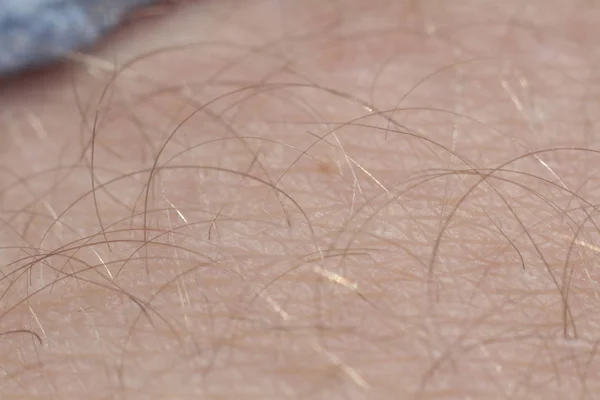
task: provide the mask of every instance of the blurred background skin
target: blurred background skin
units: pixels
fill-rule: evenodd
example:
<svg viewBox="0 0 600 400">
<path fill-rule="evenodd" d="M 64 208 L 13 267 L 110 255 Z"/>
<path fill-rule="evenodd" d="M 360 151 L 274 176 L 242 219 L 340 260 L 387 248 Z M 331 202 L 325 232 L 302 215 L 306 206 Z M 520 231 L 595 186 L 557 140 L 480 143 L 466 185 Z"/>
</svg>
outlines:
<svg viewBox="0 0 600 400">
<path fill-rule="evenodd" d="M 275 1 L 196 1 L 139 13 L 103 43 L 60 64 L 3 80 L 0 95 L 0 263 L 0 396 L 9 399 L 593 399 L 599 391 L 597 238 L 598 170 L 599 8 L 590 1 Z"/>
</svg>

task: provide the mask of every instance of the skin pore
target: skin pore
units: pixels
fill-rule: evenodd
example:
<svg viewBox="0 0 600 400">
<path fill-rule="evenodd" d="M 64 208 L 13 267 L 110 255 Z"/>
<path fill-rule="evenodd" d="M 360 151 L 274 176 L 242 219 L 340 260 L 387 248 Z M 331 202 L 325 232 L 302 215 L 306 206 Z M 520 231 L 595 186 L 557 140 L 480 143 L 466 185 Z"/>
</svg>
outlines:
<svg viewBox="0 0 600 400">
<path fill-rule="evenodd" d="M 0 95 L 0 397 L 16 399 L 592 399 L 600 390 L 599 331 L 598 216 L 600 157 L 598 89 L 600 9 L 594 1 L 380 0 L 216 0 L 184 3 L 141 12 L 98 48 L 57 66 L 4 79 Z"/>
</svg>

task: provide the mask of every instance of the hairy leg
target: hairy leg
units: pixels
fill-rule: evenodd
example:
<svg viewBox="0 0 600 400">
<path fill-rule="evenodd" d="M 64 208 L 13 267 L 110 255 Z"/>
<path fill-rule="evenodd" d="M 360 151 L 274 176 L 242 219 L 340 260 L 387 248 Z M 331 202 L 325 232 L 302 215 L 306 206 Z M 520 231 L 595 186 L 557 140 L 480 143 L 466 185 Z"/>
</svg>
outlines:
<svg viewBox="0 0 600 400">
<path fill-rule="evenodd" d="M 207 398 L 308 399 L 593 398 L 599 386 L 597 237 L 598 169 L 597 101 L 598 11 L 587 1 L 361 1 L 226 1 L 187 3 L 172 8 L 167 16 L 144 18 L 128 26 L 91 54 L 74 54 L 69 64 L 2 82 L 0 125 L 0 263 L 0 393 L 6 398 L 117 399 Z"/>
</svg>

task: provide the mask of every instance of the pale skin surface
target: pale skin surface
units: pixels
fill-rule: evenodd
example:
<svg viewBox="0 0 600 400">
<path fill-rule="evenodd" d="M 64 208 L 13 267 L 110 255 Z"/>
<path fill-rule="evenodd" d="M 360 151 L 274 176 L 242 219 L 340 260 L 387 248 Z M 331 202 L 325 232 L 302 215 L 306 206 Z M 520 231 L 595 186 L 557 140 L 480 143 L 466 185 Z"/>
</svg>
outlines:
<svg viewBox="0 0 600 400">
<path fill-rule="evenodd" d="M 190 3 L 129 25 L 98 49 L 65 65 L 2 82 L 0 98 L 0 196 L 1 202 L 0 397 L 13 399 L 592 399 L 600 390 L 600 300 L 597 261 L 600 154 L 598 89 L 600 10 L 593 1 L 381 1 L 231 0 Z"/>
</svg>

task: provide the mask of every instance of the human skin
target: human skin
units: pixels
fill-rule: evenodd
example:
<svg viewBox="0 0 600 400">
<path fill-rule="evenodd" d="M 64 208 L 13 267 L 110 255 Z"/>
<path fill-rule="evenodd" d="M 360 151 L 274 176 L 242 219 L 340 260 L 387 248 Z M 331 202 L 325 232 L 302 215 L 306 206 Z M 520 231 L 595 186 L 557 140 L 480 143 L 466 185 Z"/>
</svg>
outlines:
<svg viewBox="0 0 600 400">
<path fill-rule="evenodd" d="M 506 1 L 214 0 L 144 11 L 100 46 L 63 64 L 5 79 L 0 90 L 0 263 L 0 398 L 15 399 L 593 399 L 600 390 L 597 208 L 600 164 L 598 78 L 600 11 L 594 2 L 562 0 Z"/>
</svg>

